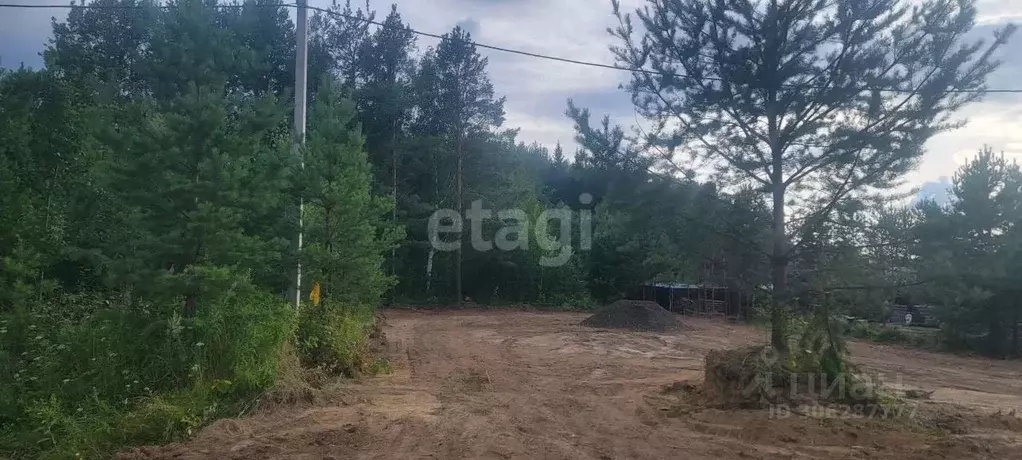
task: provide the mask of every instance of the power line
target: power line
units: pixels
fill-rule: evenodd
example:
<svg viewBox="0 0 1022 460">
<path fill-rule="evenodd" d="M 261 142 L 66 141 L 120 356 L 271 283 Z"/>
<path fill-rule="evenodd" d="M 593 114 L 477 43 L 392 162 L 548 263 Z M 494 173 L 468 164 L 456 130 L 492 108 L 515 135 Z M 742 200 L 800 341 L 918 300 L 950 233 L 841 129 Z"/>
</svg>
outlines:
<svg viewBox="0 0 1022 460">
<path fill-rule="evenodd" d="M 608 64 L 598 63 L 536 53 L 519 50 L 481 43 L 469 40 L 456 39 L 451 37 L 417 30 L 409 28 L 401 28 L 365 18 L 345 14 L 320 7 L 308 6 L 309 9 L 315 10 L 320 12 L 353 20 L 358 20 L 384 28 L 407 30 L 417 35 L 443 40 L 462 42 L 476 47 L 513 54 L 542 59 L 552 60 L 572 64 L 623 71 L 657 73 L 660 72 L 625 67 Z"/>
<path fill-rule="evenodd" d="M 307 8 L 348 19 L 360 20 L 372 25 L 391 30 L 406 30 L 416 35 L 442 40 L 465 43 L 476 47 L 518 55 L 601 68 L 611 68 L 609 70 L 692 80 L 700 80 L 687 75 L 652 71 L 647 68 L 632 67 L 581 60 L 545 54 L 536 53 L 466 40 L 456 39 L 450 36 L 439 35 L 426 32 L 417 31 L 411 28 L 402 28 L 394 27 L 366 17 L 355 16 L 316 6 L 309 6 Z M 1022 89 L 986 89 L 984 90 L 947 90 L 948 93 L 1022 93 Z M 897 93 L 915 93 L 917 89 L 885 88 L 867 88 L 863 90 L 876 90 Z M 820 89 L 824 87 L 804 86 L 793 85 L 787 89 Z M 717 81 L 724 81 L 720 78 L 704 77 L 701 80 Z"/>
<path fill-rule="evenodd" d="M 437 39 L 465 43 L 479 48 L 540 59 L 590 67 L 692 80 L 724 81 L 718 77 L 704 77 L 698 78 L 683 74 L 678 74 L 647 69 L 622 66 L 574 59 L 526 51 L 486 44 L 470 40 L 456 39 L 450 36 L 421 31 L 407 27 L 397 27 L 364 17 L 349 15 L 321 7 L 307 6 L 305 8 L 326 14 L 351 20 L 359 21 L 385 28 L 401 30 L 406 30 L 416 35 Z M 134 9 L 157 8 L 174 8 L 166 5 L 138 6 L 124 5 L 32 5 L 0 3 L 0 8 L 28 8 L 43 9 L 50 8 L 73 9 Z M 948 89 L 946 93 L 976 94 L 1009 93 L 1022 93 L 1022 89 L 994 89 L 968 90 Z M 899 93 L 915 93 L 919 88 L 876 88 L 864 87 L 861 91 L 875 91 Z M 792 85 L 784 88 L 797 90 L 816 89 L 826 89 L 821 86 L 810 86 Z M 257 4 L 258 7 L 276 7 L 297 8 L 297 4 Z M 243 8 L 250 5 L 215 5 L 219 8 Z"/>
<path fill-rule="evenodd" d="M 73 5 L 68 4 L 62 5 L 42 5 L 14 4 L 0 3 L 0 8 L 33 9 L 82 9 L 105 10 L 134 10 L 157 9 L 173 9 L 178 7 L 167 5 Z M 264 7 L 282 7 L 295 8 L 297 5 L 293 3 L 283 3 L 281 4 L 264 4 L 252 5 L 238 4 L 234 5 L 228 4 L 221 4 L 213 5 L 210 7 L 221 9 L 238 9 L 251 6 Z"/>
</svg>

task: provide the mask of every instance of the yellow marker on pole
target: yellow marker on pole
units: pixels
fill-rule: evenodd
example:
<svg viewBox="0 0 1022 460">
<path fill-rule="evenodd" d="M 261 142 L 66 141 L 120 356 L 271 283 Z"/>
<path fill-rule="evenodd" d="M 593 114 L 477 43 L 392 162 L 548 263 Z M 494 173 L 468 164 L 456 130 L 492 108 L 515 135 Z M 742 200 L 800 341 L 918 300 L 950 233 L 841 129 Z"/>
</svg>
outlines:
<svg viewBox="0 0 1022 460">
<path fill-rule="evenodd" d="M 314 305 L 318 306 L 320 302 L 320 285 L 318 281 L 314 283 L 309 296 L 310 302 Z"/>
</svg>

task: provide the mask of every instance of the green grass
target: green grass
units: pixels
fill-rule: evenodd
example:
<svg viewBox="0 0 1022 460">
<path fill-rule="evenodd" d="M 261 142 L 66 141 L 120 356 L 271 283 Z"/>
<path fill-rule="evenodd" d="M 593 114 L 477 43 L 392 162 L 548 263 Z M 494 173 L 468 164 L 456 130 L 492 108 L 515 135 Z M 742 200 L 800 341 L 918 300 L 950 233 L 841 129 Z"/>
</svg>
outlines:
<svg viewBox="0 0 1022 460">
<path fill-rule="evenodd" d="M 57 300 L 52 304 L 28 305 L 0 315 L 0 458 L 27 459 L 106 458 L 124 446 L 169 442 L 186 436 L 213 419 L 243 412 L 260 393 L 274 384 L 283 347 L 294 335 L 296 320 L 292 310 L 272 294 L 261 292 L 242 280 L 215 295 L 203 296 L 196 317 L 183 319 L 177 312 L 181 304 L 177 300 L 163 305 L 106 303 L 68 306 Z M 205 275 L 212 277 L 231 277 L 226 271 L 213 270 Z"/>
<path fill-rule="evenodd" d="M 939 331 L 934 329 L 911 327 L 889 324 L 870 323 L 863 321 L 854 321 L 847 324 L 845 334 L 850 337 L 882 343 L 897 344 L 923 349 L 937 350 L 941 348 Z"/>
</svg>

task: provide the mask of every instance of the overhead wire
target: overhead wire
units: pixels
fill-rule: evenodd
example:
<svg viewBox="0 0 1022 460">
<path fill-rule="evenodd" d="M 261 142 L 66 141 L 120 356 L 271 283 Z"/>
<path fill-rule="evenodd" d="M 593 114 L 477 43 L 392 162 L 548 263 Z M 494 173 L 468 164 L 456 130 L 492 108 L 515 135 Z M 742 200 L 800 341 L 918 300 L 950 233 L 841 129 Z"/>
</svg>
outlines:
<svg viewBox="0 0 1022 460">
<path fill-rule="evenodd" d="M 178 7 L 170 5 L 85 5 L 59 4 L 22 4 L 0 3 L 0 8 L 31 9 L 79 9 L 102 10 L 142 10 L 154 8 L 157 9 L 172 9 Z M 210 7 L 221 9 L 240 9 L 254 5 L 238 4 L 217 4 Z M 298 5 L 294 3 L 282 3 L 278 4 L 259 4 L 253 6 L 264 7 L 283 7 L 296 8 Z"/>
<path fill-rule="evenodd" d="M 406 27 L 398 27 L 365 17 L 347 14 L 326 8 L 306 5 L 306 9 L 337 17 L 358 21 L 385 28 L 406 30 L 416 35 L 436 39 L 465 43 L 482 49 L 581 66 L 691 80 L 722 81 L 722 78 L 709 76 L 695 77 L 683 74 L 581 60 L 505 47 L 487 44 L 475 41 L 455 38 L 447 34 L 439 34 L 422 31 Z M 117 9 L 174 8 L 167 5 L 36 5 L 0 3 L 0 8 L 49 9 Z M 954 89 L 944 90 L 948 93 L 977 94 L 1010 93 L 1022 93 L 1022 89 L 998 89 Z M 218 8 L 244 8 L 248 6 L 298 8 L 297 4 L 290 3 L 286 4 L 256 4 L 214 5 Z M 874 91 L 900 93 L 916 93 L 918 88 L 863 87 L 861 91 Z M 789 85 L 786 89 L 804 90 L 809 89 L 826 89 L 826 87 L 810 85 Z"/>
<path fill-rule="evenodd" d="M 698 80 L 721 81 L 720 77 L 705 77 L 699 78 L 685 75 L 640 68 L 580 60 L 487 44 L 471 40 L 455 38 L 448 34 L 438 34 L 417 30 L 406 26 L 398 27 L 366 17 L 347 14 L 321 7 L 305 5 L 305 8 L 325 14 L 350 20 L 363 22 L 383 28 L 405 30 L 416 35 L 435 39 L 465 43 L 474 47 L 533 58 L 589 67 L 683 79 Z M 0 3 L 0 8 L 39 9 L 59 9 L 138 10 L 151 8 L 166 9 L 175 8 L 175 6 L 163 5 L 36 5 Z M 275 4 L 218 4 L 213 7 L 221 9 L 233 9 L 250 7 L 279 8 L 299 8 L 299 4 L 291 3 Z M 949 93 L 1022 93 L 1022 89 L 978 89 L 976 90 L 945 90 Z M 915 93 L 919 88 L 863 88 L 862 91 L 875 91 L 901 93 Z M 733 239 L 740 243 L 754 246 L 738 236 L 711 228 L 714 233 Z M 797 86 L 789 89 L 827 89 L 819 86 Z"/>
</svg>

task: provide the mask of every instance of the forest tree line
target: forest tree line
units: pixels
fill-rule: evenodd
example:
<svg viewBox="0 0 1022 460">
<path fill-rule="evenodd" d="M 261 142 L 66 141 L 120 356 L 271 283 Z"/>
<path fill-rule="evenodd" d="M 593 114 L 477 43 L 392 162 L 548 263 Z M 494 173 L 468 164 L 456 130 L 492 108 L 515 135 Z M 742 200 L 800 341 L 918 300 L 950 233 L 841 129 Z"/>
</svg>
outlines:
<svg viewBox="0 0 1022 460">
<path fill-rule="evenodd" d="M 525 303 L 590 308 L 650 279 L 698 276 L 704 248 L 723 254 L 741 249 L 678 216 L 697 214 L 727 221 L 734 228 L 757 233 L 762 216 L 754 197 L 722 195 L 711 185 L 673 178 L 584 149 L 573 155 L 520 140 L 515 129 L 504 126 L 503 99 L 488 79 L 487 63 L 459 27 L 431 46 L 419 44 L 394 7 L 375 27 L 365 21 L 377 14 L 340 4 L 311 18 L 308 133 L 300 156 L 293 151 L 291 123 L 295 46 L 294 26 L 287 9 L 265 0 L 231 4 L 204 1 L 96 0 L 55 22 L 42 69 L 0 70 L 0 274 L 0 452 L 12 458 L 101 458 L 120 446 L 173 440 L 218 417 L 247 411 L 256 397 L 279 387 L 297 359 L 306 369 L 351 375 L 385 369 L 370 352 L 375 307 L 381 302 L 453 303 L 466 298 L 479 303 Z M 533 242 L 516 251 L 436 251 L 427 234 L 429 217 L 438 209 L 465 208 L 479 199 L 490 209 L 518 209 L 531 221 L 550 208 L 590 209 L 595 223 L 592 250 L 576 247 L 566 264 L 548 267 L 538 262 L 554 252 Z M 303 269 L 302 307 L 297 312 L 286 303 L 299 259 Z M 296 245 L 299 202 L 304 203 L 304 246 L 300 254 Z M 503 223 L 487 221 L 482 230 L 491 241 Z M 588 114 L 576 117 L 579 130 L 588 129 Z"/>
<path fill-rule="evenodd" d="M 420 43 L 395 6 L 384 14 L 343 4 L 311 14 L 308 134 L 300 156 L 292 149 L 291 120 L 295 47 L 294 25 L 286 8 L 266 0 L 229 4 L 198 0 L 98 0 L 71 11 L 66 21 L 55 21 L 43 69 L 0 70 L 0 301 L 0 451 L 11 456 L 63 458 L 85 448 L 97 455 L 119 445 L 173 439 L 273 385 L 291 347 L 305 366 L 351 375 L 375 368 L 366 350 L 375 308 L 380 302 L 442 304 L 470 301 L 590 308 L 624 296 L 636 286 L 653 281 L 713 284 L 757 296 L 754 312 L 769 317 L 779 331 L 794 316 L 823 311 L 881 320 L 895 297 L 936 306 L 947 344 L 1000 356 L 1017 354 L 1020 181 L 1019 167 L 986 148 L 955 175 L 952 203 L 905 206 L 903 198 L 882 193 L 919 159 L 925 139 L 952 126 L 943 116 L 978 98 L 946 91 L 950 87 L 979 90 L 996 64 L 974 47 L 942 60 L 905 52 L 930 74 L 876 77 L 871 68 L 886 65 L 878 43 L 890 27 L 910 40 L 903 47 L 947 52 L 974 21 L 975 10 L 941 9 L 900 30 L 885 8 L 845 11 L 825 27 L 795 21 L 805 34 L 841 36 L 865 52 L 849 54 L 850 70 L 833 70 L 834 86 L 798 92 L 779 80 L 771 91 L 761 70 L 730 59 L 684 61 L 690 74 L 712 75 L 735 84 L 695 85 L 673 77 L 680 63 L 658 40 L 699 21 L 663 24 L 662 19 L 709 14 L 697 8 L 644 17 L 648 39 L 628 42 L 634 31 L 620 11 L 618 60 L 633 67 L 658 69 L 659 77 L 638 71 L 627 88 L 653 133 L 632 133 L 567 101 L 566 114 L 574 123 L 575 153 L 530 143 L 504 123 L 504 99 L 488 78 L 488 61 L 457 26 L 436 43 Z M 533 221 L 548 209 L 587 210 L 593 239 L 559 266 L 538 263 L 556 251 L 531 243 L 515 251 L 475 251 L 465 237 L 456 251 L 437 251 L 427 223 L 438 209 L 464 210 L 479 200 L 489 209 L 517 209 Z M 832 115 L 803 119 L 782 142 L 763 142 L 782 126 L 747 124 L 781 102 L 797 113 Z M 870 77 L 883 84 L 914 83 L 923 89 L 900 100 L 850 86 Z M 673 154 L 726 159 L 714 174 L 680 166 Z M 304 272 L 303 308 L 296 312 L 285 304 L 300 259 Z M 829 8 L 822 2 L 804 2 L 808 11 L 771 11 L 775 16 L 812 17 Z M 694 42 L 686 52 L 741 46 L 721 34 L 712 42 Z M 792 60 L 788 81 L 817 72 L 819 63 Z M 744 32 L 769 34 L 762 17 L 750 15 Z M 304 205 L 304 249 L 297 251 L 298 203 Z M 942 24 L 951 39 L 926 38 L 926 24 Z M 506 223 L 494 218 L 481 226 L 491 241 Z M 861 30 L 849 35 L 840 26 L 847 15 Z M 879 121 L 858 125 L 834 111 Z M 670 119 L 712 119 L 688 128 Z M 779 50 L 798 57 L 814 49 L 808 46 Z M 767 49 L 742 51 L 774 63 Z M 314 285 L 323 301 L 309 302 Z"/>
</svg>

